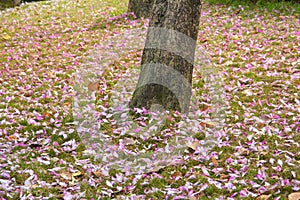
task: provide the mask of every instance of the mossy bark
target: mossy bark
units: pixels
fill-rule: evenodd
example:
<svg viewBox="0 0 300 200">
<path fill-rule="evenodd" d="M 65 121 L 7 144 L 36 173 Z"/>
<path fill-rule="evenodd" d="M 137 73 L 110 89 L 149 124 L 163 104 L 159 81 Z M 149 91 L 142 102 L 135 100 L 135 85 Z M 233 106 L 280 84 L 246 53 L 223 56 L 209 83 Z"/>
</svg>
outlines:
<svg viewBox="0 0 300 200">
<path fill-rule="evenodd" d="M 201 7 L 201 0 L 155 0 L 153 6 L 152 14 L 147 35 L 146 42 L 142 57 L 141 70 L 137 87 L 129 105 L 132 108 L 140 108 L 144 107 L 150 109 L 152 105 L 157 104 L 161 105 L 167 110 L 179 111 L 184 113 L 188 112 L 189 105 L 191 94 L 191 90 L 194 56 L 197 38 Z"/>
<path fill-rule="evenodd" d="M 133 12 L 137 17 L 138 18 L 149 18 L 151 16 L 152 8 L 154 0 L 129 0 L 128 8 L 128 12 Z"/>
</svg>

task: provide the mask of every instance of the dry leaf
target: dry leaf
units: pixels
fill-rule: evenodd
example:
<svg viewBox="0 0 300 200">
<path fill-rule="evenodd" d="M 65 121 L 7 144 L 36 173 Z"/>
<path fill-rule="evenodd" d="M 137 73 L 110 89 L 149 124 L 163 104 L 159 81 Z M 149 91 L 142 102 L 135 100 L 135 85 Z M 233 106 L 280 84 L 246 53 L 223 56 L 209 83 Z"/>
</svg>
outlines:
<svg viewBox="0 0 300 200">
<path fill-rule="evenodd" d="M 167 166 L 161 166 L 157 165 L 147 170 L 147 173 L 157 172 L 163 168 Z"/>
<path fill-rule="evenodd" d="M 75 178 L 77 178 L 83 175 L 84 173 L 79 171 L 74 173 L 71 175 Z"/>
<path fill-rule="evenodd" d="M 92 92 L 95 91 L 99 90 L 100 87 L 99 82 L 92 82 L 88 84 L 88 90 Z"/>
<path fill-rule="evenodd" d="M 284 18 L 285 20 L 285 16 L 279 16 L 279 18 L 283 20 Z"/>
<path fill-rule="evenodd" d="M 300 200 L 300 192 L 294 192 L 296 193 L 292 193 L 288 195 L 288 200 Z"/>
<path fill-rule="evenodd" d="M 65 106 L 67 107 L 71 105 L 71 103 L 69 102 L 65 102 L 64 105 Z"/>
<path fill-rule="evenodd" d="M 268 195 L 262 195 L 256 198 L 256 200 L 267 200 L 273 195 L 270 194 Z"/>
<path fill-rule="evenodd" d="M 62 171 L 64 172 L 60 172 L 62 173 L 60 174 L 62 178 L 64 178 L 66 180 L 72 180 L 72 177 L 73 179 L 72 173 L 66 171 Z"/>
<path fill-rule="evenodd" d="M 11 36 L 7 34 L 4 34 L 3 36 L 2 34 L 2 38 L 6 40 L 8 40 L 12 37 Z"/>
<path fill-rule="evenodd" d="M 174 180 L 175 179 L 178 177 L 182 177 L 182 173 L 179 171 L 174 172 L 171 176 Z"/>
<path fill-rule="evenodd" d="M 234 153 L 235 156 L 240 156 L 238 155 L 246 156 L 250 154 L 250 151 L 247 149 L 242 147 L 242 148 L 239 149 L 238 152 Z"/>
<path fill-rule="evenodd" d="M 211 158 L 211 159 L 214 166 L 217 167 L 219 166 L 219 164 L 217 160 L 213 155 Z"/>
<path fill-rule="evenodd" d="M 9 136 L 7 138 L 8 141 L 13 141 L 17 139 L 17 136 L 13 135 Z"/>
<path fill-rule="evenodd" d="M 96 171 L 91 173 L 98 178 L 102 176 L 102 173 L 100 171 Z"/>
<path fill-rule="evenodd" d="M 54 116 L 53 117 L 52 113 L 46 111 L 42 113 L 44 114 L 43 115 L 46 117 L 53 118 Z"/>
<path fill-rule="evenodd" d="M 200 122 L 200 125 L 204 127 L 211 128 L 213 128 L 217 126 L 219 124 L 216 122 L 211 121 L 208 121 L 204 122 Z"/>
<path fill-rule="evenodd" d="M 199 147 L 201 144 L 198 142 L 197 141 L 190 143 L 186 143 L 188 147 L 194 150 L 196 150 L 198 146 Z"/>
<path fill-rule="evenodd" d="M 210 104 L 202 103 L 199 107 L 200 110 L 202 111 L 211 110 L 213 108 Z"/>
<path fill-rule="evenodd" d="M 270 152 L 268 151 L 261 151 L 260 154 L 262 155 L 266 155 Z"/>
<path fill-rule="evenodd" d="M 225 180 L 225 179 L 229 179 L 231 177 L 228 175 L 224 174 L 220 174 L 220 179 Z"/>
<path fill-rule="evenodd" d="M 46 72 L 49 77 L 51 78 L 55 78 L 56 76 L 56 74 L 54 72 L 48 71 Z"/>
</svg>

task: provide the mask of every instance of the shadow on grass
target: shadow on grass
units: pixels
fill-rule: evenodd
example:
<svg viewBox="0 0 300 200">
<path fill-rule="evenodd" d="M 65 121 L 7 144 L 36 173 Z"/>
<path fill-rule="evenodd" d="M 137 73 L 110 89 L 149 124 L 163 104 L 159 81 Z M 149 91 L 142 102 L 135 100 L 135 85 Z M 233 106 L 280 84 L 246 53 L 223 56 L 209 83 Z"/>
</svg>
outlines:
<svg viewBox="0 0 300 200">
<path fill-rule="evenodd" d="M 19 3 L 23 3 L 27 2 L 27 3 L 39 1 L 47 1 L 45 0 L 0 0 L 0 10 L 3 10 L 17 6 L 18 6 Z"/>
</svg>

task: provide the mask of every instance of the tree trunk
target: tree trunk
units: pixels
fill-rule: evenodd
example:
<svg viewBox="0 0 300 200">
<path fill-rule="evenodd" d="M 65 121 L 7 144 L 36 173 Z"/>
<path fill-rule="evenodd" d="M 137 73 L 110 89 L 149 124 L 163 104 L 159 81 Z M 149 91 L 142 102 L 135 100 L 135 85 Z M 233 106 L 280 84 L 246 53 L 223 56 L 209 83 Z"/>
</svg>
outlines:
<svg viewBox="0 0 300 200">
<path fill-rule="evenodd" d="M 166 110 L 178 111 L 184 113 L 188 112 L 191 94 L 191 90 L 194 56 L 197 38 L 201 7 L 201 0 L 154 0 L 152 14 L 147 35 L 146 42 L 142 57 L 141 70 L 137 86 L 130 103 L 130 108 L 140 108 L 144 107 L 148 109 L 157 104 L 161 106 Z"/>
<path fill-rule="evenodd" d="M 153 3 L 154 0 L 129 0 L 128 8 L 128 12 L 133 12 L 137 17 L 138 18 L 142 18 L 140 17 L 146 18 L 150 17 Z"/>
<path fill-rule="evenodd" d="M 21 0 L 13 0 L 13 5 L 15 6 L 19 6 L 21 4 Z"/>
</svg>

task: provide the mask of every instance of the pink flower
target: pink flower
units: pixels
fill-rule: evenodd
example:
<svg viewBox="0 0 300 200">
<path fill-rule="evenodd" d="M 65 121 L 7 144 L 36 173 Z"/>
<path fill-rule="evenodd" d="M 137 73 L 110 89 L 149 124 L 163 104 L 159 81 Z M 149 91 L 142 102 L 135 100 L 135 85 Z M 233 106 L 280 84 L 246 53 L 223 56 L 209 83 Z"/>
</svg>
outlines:
<svg viewBox="0 0 300 200">
<path fill-rule="evenodd" d="M 258 174 L 256 176 L 258 180 L 264 180 L 266 177 L 266 173 L 264 171 L 260 170 L 258 170 Z"/>
<path fill-rule="evenodd" d="M 241 197 L 246 197 L 247 195 L 247 191 L 245 190 L 241 190 L 239 193 Z"/>
</svg>

